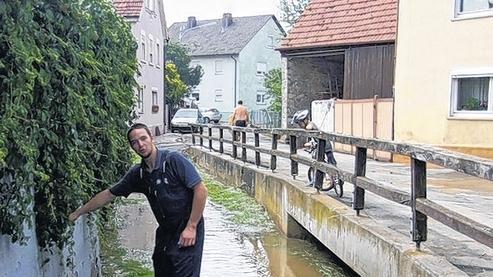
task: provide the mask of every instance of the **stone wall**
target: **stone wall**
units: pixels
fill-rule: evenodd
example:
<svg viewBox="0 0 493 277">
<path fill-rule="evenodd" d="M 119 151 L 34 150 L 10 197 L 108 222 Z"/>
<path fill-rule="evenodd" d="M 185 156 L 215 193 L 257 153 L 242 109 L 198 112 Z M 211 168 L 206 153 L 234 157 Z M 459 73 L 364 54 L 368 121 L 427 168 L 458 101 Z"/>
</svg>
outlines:
<svg viewBox="0 0 493 277">
<path fill-rule="evenodd" d="M 289 121 L 292 115 L 297 111 L 302 109 L 306 109 L 310 110 L 311 102 L 315 100 L 329 99 L 342 93 L 342 89 L 344 70 L 343 55 L 332 57 L 287 57 L 283 59 L 283 118 L 282 128 L 290 127 Z"/>
</svg>

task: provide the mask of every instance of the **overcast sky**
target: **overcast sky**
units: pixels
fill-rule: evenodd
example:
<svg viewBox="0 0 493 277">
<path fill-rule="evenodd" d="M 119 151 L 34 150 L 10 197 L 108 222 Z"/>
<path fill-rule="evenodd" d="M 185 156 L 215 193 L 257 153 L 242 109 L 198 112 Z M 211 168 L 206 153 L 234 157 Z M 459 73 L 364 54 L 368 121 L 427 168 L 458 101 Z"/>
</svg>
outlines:
<svg viewBox="0 0 493 277">
<path fill-rule="evenodd" d="M 183 22 L 187 20 L 188 16 L 195 16 L 199 20 L 221 18 L 223 13 L 227 12 L 232 13 L 232 17 L 239 16 L 259 15 L 268 14 L 274 14 L 280 21 L 279 0 L 163 0 L 166 18 L 168 27 L 175 22 Z"/>
</svg>

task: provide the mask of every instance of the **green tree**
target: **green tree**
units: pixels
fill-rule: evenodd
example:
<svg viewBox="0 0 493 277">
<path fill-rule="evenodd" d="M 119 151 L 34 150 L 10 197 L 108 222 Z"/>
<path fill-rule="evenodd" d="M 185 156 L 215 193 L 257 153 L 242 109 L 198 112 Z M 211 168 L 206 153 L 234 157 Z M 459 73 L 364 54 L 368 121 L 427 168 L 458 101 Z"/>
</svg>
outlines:
<svg viewBox="0 0 493 277">
<path fill-rule="evenodd" d="M 172 63 L 175 65 L 181 79 L 185 83 L 187 87 L 187 92 L 189 92 L 199 84 L 203 75 L 203 70 L 200 65 L 190 67 L 191 60 L 189 56 L 189 52 L 187 48 L 181 44 L 172 42 L 170 42 L 166 48 L 166 57 L 167 61 Z"/>
<path fill-rule="evenodd" d="M 309 0 L 280 0 L 281 17 L 281 21 L 285 22 L 291 27 L 293 26 L 299 17 L 303 12 L 308 4 L 309 4 Z"/>
<path fill-rule="evenodd" d="M 271 99 L 271 103 L 269 109 L 276 112 L 281 112 L 282 108 L 282 73 L 280 68 L 276 68 L 271 70 L 267 73 L 264 81 L 264 85 L 267 89 L 267 93 Z"/>
<path fill-rule="evenodd" d="M 70 236 L 68 214 L 94 194 L 115 182 L 127 169 L 131 156 L 125 134 L 129 124 L 133 118 L 134 92 L 136 85 L 134 77 L 137 72 L 136 45 L 129 25 L 120 17 L 116 15 L 110 1 L 90 0 L 58 0 L 48 1 L 26 0 L 22 1 L 0 1 L 0 219 L 0 233 L 9 235 L 13 242 L 26 240 L 23 231 L 24 224 L 35 226 L 39 246 L 43 249 L 53 246 L 63 247 Z M 36 222 L 29 222 L 33 209 Z"/>
<path fill-rule="evenodd" d="M 176 65 L 169 61 L 166 65 L 166 77 L 167 89 L 166 100 L 169 105 L 171 109 L 171 113 L 174 114 L 178 108 L 179 103 L 180 101 L 188 91 L 188 87 L 187 86 L 180 77 L 180 75 L 176 66 Z"/>
</svg>

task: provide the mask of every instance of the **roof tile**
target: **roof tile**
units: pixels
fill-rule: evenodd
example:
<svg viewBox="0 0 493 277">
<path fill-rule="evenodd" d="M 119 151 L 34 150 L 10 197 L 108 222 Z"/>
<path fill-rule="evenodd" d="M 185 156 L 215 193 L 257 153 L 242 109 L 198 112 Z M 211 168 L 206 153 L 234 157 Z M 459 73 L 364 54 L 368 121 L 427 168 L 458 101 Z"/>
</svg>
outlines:
<svg viewBox="0 0 493 277">
<path fill-rule="evenodd" d="M 142 9 L 144 0 L 113 0 L 113 5 L 115 8 L 118 15 L 125 17 L 139 17 Z"/>
<path fill-rule="evenodd" d="M 320 47 L 361 44 L 395 41 L 396 36 L 397 14 L 397 4 L 398 0 L 311 0 L 309 4 L 286 38 L 282 41 L 280 49 L 285 50 L 309 47 Z"/>
</svg>

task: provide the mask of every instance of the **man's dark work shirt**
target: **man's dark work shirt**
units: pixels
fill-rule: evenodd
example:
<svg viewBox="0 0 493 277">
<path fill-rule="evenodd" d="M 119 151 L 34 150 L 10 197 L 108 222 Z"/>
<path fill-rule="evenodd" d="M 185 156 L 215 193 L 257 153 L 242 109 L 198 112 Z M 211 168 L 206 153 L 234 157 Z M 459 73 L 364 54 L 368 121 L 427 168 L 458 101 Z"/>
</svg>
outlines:
<svg viewBox="0 0 493 277">
<path fill-rule="evenodd" d="M 133 166 L 119 182 L 109 190 L 116 196 L 121 196 L 128 197 L 129 194 L 134 192 L 143 193 L 147 198 L 150 204 L 152 210 L 163 232 L 173 236 L 183 230 L 187 223 L 191 212 L 194 192 L 193 188 L 201 182 L 201 177 L 191 162 L 180 153 L 163 150 L 158 150 L 155 168 L 150 172 L 147 171 L 147 166 L 143 160 L 141 164 Z"/>
</svg>

